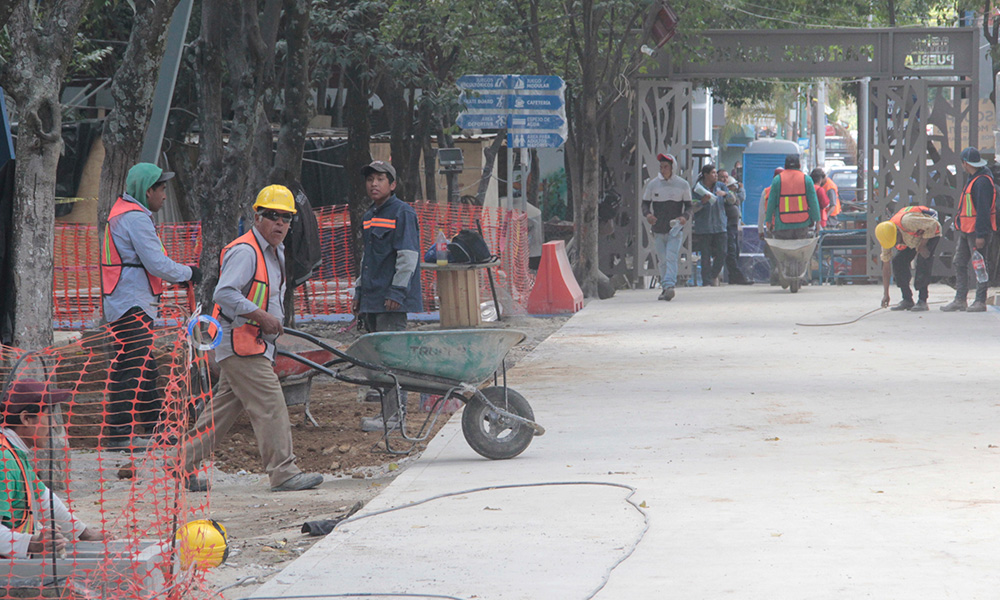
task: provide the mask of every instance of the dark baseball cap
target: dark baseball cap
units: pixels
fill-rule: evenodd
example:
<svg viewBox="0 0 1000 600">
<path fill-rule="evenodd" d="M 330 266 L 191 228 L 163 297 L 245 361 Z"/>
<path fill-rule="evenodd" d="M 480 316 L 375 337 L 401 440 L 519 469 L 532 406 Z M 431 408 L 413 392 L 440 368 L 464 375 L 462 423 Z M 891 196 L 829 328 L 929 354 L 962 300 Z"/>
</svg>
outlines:
<svg viewBox="0 0 1000 600">
<path fill-rule="evenodd" d="M 981 158 L 979 150 L 975 147 L 970 146 L 964 149 L 961 154 L 962 161 L 970 165 L 971 167 L 978 168 L 986 166 L 987 161 Z"/>
<path fill-rule="evenodd" d="M 668 153 L 661 153 L 657 155 L 657 161 L 666 161 L 675 164 L 676 160 L 674 156 Z"/>
<path fill-rule="evenodd" d="M 392 180 L 396 180 L 396 172 L 393 166 L 389 162 L 376 160 L 365 166 L 361 170 L 363 177 L 367 177 L 371 173 L 376 172 L 380 172 L 388 174 Z"/>
<path fill-rule="evenodd" d="M 154 183 L 153 185 L 157 185 L 157 184 L 165 182 L 171 179 L 175 176 L 175 172 L 163 171 L 158 179 Z"/>
<path fill-rule="evenodd" d="M 51 390 L 43 383 L 33 379 L 25 378 L 12 384 L 0 402 L 2 411 L 9 414 L 21 413 L 31 406 L 36 406 L 40 405 L 49 406 L 68 402 L 71 397 L 71 393 L 65 390 Z"/>
</svg>

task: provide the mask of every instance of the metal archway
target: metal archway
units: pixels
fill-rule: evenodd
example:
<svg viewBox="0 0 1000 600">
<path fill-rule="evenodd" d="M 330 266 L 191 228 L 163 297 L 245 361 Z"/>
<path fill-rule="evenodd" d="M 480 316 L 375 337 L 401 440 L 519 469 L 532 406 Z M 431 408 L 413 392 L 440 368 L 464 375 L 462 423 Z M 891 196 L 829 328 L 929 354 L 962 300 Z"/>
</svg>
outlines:
<svg viewBox="0 0 1000 600">
<path fill-rule="evenodd" d="M 621 107 L 615 118 L 631 123 L 621 144 L 621 156 L 610 159 L 623 199 L 622 208 L 629 216 L 630 234 L 606 239 L 601 248 L 601 267 L 610 275 L 622 274 L 635 280 L 656 272 L 649 227 L 641 217 L 640 196 L 643 183 L 657 172 L 656 153 L 668 151 L 677 156 L 686 177 L 695 167 L 694 145 L 691 140 L 692 79 L 756 77 L 831 77 L 872 78 L 865 97 L 860 100 L 867 105 L 868 122 L 858 128 L 868 139 L 866 190 L 877 190 L 868 194 L 868 276 L 880 274 L 878 245 L 874 237 L 874 224 L 900 207 L 915 203 L 935 205 L 943 219 L 953 216 L 961 182 L 960 153 L 963 147 L 978 144 L 978 111 L 981 32 L 975 28 L 910 28 L 906 29 L 870 29 L 705 31 L 699 36 L 708 39 L 706 54 L 697 62 L 662 62 L 658 69 L 634 80 L 634 102 Z M 935 262 L 935 274 L 948 274 L 955 236 L 946 237 L 938 246 L 941 260 Z M 680 274 L 690 275 L 690 261 L 682 262 Z"/>
</svg>

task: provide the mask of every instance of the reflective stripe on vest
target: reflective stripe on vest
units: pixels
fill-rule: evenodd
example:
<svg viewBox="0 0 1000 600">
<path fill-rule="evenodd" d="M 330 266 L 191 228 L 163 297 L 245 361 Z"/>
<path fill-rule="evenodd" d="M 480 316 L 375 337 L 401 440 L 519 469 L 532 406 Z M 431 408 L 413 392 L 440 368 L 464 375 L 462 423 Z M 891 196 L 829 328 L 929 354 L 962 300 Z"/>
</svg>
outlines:
<svg viewBox="0 0 1000 600">
<path fill-rule="evenodd" d="M 993 230 L 997 231 L 996 220 L 996 191 L 993 186 L 992 179 L 982 174 L 973 178 L 962 193 L 956 215 L 959 230 L 965 233 L 975 233 L 976 210 L 974 203 L 971 198 L 971 190 L 976 180 L 981 177 L 987 177 L 993 190 L 993 196 L 990 214 L 990 223 Z"/>
<path fill-rule="evenodd" d="M 11 503 L 11 524 L 10 529 L 19 533 L 34 533 L 34 510 L 32 506 L 33 502 L 32 483 L 27 470 L 20 456 L 6 437 L 0 432 L 0 449 L 7 450 L 14 458 L 22 475 L 25 486 L 25 495 L 27 506 L 23 513 L 18 521 L 14 521 L 14 510 L 13 503 Z M 11 490 L 8 490 L 9 497 Z"/>
<path fill-rule="evenodd" d="M 821 187 L 826 191 L 833 190 L 834 192 L 834 199 L 829 208 L 829 216 L 835 216 L 841 213 L 841 203 L 839 197 L 839 188 L 833 180 L 827 177 Z"/>
<path fill-rule="evenodd" d="M 396 219 L 390 219 L 373 217 L 373 218 L 363 223 L 363 228 L 366 230 L 372 228 L 377 228 L 396 229 Z"/>
<path fill-rule="evenodd" d="M 246 244 L 252 247 L 255 253 L 255 273 L 246 292 L 246 297 L 259 308 L 267 311 L 269 302 L 269 279 L 265 259 L 252 229 L 223 248 L 220 254 L 220 268 L 227 252 L 237 245 Z M 245 324 L 232 330 L 232 337 L 231 341 L 233 353 L 239 356 L 254 356 L 264 354 L 266 350 L 266 344 L 263 339 L 259 325 L 253 321 L 249 321 Z M 220 305 L 216 304 L 213 311 L 213 316 L 217 319 L 223 318 L 229 322 L 233 320 L 222 313 Z M 214 336 L 215 332 L 210 330 L 210 335 Z"/>
<path fill-rule="evenodd" d="M 905 229 L 902 224 L 902 217 L 906 214 L 915 212 L 919 212 L 937 219 L 937 212 L 933 209 L 919 205 L 915 205 L 905 207 L 896 212 L 890 220 L 896 226 L 898 230 L 910 236 L 917 237 L 918 233 Z M 907 248 L 906 244 L 897 244 L 896 249 L 903 250 Z M 937 232 L 940 233 L 940 226 L 938 226 Z"/>
<path fill-rule="evenodd" d="M 108 217 L 109 224 L 105 226 L 101 252 L 101 262 L 100 266 L 102 295 L 107 296 L 112 295 L 120 281 L 123 268 L 138 268 L 143 269 L 149 282 L 152 294 L 157 297 L 161 295 L 163 290 L 163 284 L 162 279 L 148 272 L 141 263 L 135 264 L 121 262 L 121 258 L 110 230 L 110 221 L 114 218 L 129 212 L 138 211 L 142 212 L 142 208 L 135 203 L 126 201 L 119 196 Z M 165 249 L 161 243 L 161 250 L 166 254 Z"/>
<path fill-rule="evenodd" d="M 807 200 L 804 173 L 797 170 L 786 170 L 779 174 L 781 184 L 778 209 L 778 220 L 784 224 L 797 224 L 807 222 L 809 218 L 809 208 Z"/>
</svg>

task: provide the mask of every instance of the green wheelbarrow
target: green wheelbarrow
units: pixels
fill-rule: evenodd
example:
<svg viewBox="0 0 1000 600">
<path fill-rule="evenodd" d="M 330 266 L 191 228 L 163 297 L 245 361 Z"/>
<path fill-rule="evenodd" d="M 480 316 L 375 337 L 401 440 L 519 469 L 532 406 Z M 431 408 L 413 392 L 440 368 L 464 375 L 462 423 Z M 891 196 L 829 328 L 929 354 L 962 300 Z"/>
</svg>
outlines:
<svg viewBox="0 0 1000 600">
<path fill-rule="evenodd" d="M 523 396 L 507 386 L 505 358 L 509 351 L 527 337 L 523 332 L 503 329 L 476 329 L 366 333 L 343 352 L 308 334 L 286 328 L 283 333 L 305 340 L 330 353 L 334 358 L 323 363 L 316 362 L 299 353 L 278 349 L 277 353 L 341 381 L 377 389 L 383 395 L 394 390 L 400 414 L 405 414 L 401 391 L 432 394 L 440 396 L 418 431 L 409 431 L 404 418 L 398 426 L 399 437 L 410 444 L 407 450 L 394 449 L 390 434 L 398 429 L 386 426 L 383 438 L 387 451 L 394 454 L 406 454 L 418 443 L 427 439 L 446 401 L 455 397 L 465 404 L 462 417 L 463 434 L 472 449 L 488 459 L 509 459 L 521 454 L 536 435 L 544 434 L 544 428 L 535 423 L 532 408 Z"/>
</svg>

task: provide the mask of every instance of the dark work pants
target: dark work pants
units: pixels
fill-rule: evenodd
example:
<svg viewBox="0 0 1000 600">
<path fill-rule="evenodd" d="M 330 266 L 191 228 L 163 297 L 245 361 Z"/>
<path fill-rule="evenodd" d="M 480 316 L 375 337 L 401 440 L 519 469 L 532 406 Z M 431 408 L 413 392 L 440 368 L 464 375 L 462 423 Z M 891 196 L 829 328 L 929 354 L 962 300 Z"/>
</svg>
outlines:
<svg viewBox="0 0 1000 600">
<path fill-rule="evenodd" d="M 971 254 L 975 247 L 976 233 L 963 233 L 958 241 L 953 259 L 953 265 L 955 270 L 956 284 L 955 288 L 956 292 L 955 299 L 966 301 L 969 288 Z M 988 281 L 983 283 L 977 283 L 975 301 L 985 302 L 989 283 Z M 988 271 L 989 267 L 986 249 L 987 251 L 991 239 L 987 236 L 985 248 L 980 252 L 983 256 Z M 975 281 L 975 275 L 971 276 Z"/>
<path fill-rule="evenodd" d="M 726 232 L 727 240 L 727 249 L 725 261 L 725 265 L 728 276 L 729 283 L 740 283 L 744 282 L 748 279 L 739 268 L 740 244 L 739 210 L 733 205 L 726 205 L 727 223 L 727 228 Z"/>
<path fill-rule="evenodd" d="M 928 301 L 928 287 L 930 282 L 935 250 L 940 238 L 936 237 L 927 241 L 926 247 L 931 254 L 926 258 L 920 256 L 915 249 L 908 247 L 898 252 L 892 260 L 892 270 L 895 281 L 900 290 L 903 299 L 913 301 L 913 296 L 910 288 L 911 272 L 911 263 L 915 256 L 916 260 L 913 281 L 913 287 L 918 291 L 918 300 L 924 302 Z"/>
<path fill-rule="evenodd" d="M 384 312 L 382 313 L 363 313 L 358 318 L 363 320 L 365 329 L 370 333 L 396 331 L 405 331 L 407 323 L 407 312 Z M 381 399 L 383 420 L 387 422 L 395 416 L 401 403 L 404 408 L 404 415 L 407 399 L 406 391 L 401 392 L 401 402 L 397 402 L 395 388 L 389 388 L 382 395 Z"/>
<path fill-rule="evenodd" d="M 162 397 L 157 385 L 157 363 L 153 354 L 152 320 L 140 307 L 133 307 L 120 318 L 111 324 L 113 357 L 110 369 L 109 403 L 107 407 L 106 423 L 108 427 L 105 435 L 124 436 L 143 433 L 140 427 L 133 431 L 133 426 L 142 426 L 150 432 L 160 418 Z"/>
<path fill-rule="evenodd" d="M 725 262 L 727 249 L 727 240 L 725 232 L 706 234 L 694 234 L 694 250 L 699 252 L 701 257 L 702 285 L 710 285 L 720 274 Z"/>
</svg>

